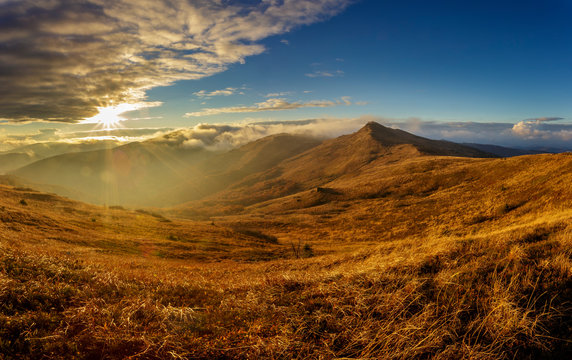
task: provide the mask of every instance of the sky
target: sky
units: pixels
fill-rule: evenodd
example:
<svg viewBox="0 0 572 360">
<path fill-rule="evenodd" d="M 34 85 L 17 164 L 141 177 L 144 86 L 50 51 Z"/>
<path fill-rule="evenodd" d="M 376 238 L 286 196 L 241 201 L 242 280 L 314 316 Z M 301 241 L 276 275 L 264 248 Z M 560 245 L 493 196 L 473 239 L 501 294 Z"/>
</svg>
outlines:
<svg viewBox="0 0 572 360">
<path fill-rule="evenodd" d="M 485 1 L 273 0 L 0 0 L 0 150 L 39 141 L 67 141 L 90 138 L 114 137 L 126 141 L 153 137 L 181 127 L 203 133 L 205 129 L 225 129 L 245 140 L 231 142 L 232 147 L 253 138 L 280 131 L 307 132 L 330 137 L 353 131 L 367 121 L 375 121 L 432 138 L 513 146 L 571 147 L 572 139 L 572 2 L 568 0 L 525 1 Z"/>
</svg>

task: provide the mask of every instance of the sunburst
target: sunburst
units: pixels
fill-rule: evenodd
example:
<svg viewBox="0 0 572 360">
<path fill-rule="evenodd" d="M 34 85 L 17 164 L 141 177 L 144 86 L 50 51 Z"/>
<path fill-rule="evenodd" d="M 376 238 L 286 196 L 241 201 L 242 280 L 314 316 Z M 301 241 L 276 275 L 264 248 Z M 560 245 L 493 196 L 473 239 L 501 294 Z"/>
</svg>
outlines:
<svg viewBox="0 0 572 360">
<path fill-rule="evenodd" d="M 82 123 L 92 123 L 101 125 L 103 128 L 108 129 L 115 128 L 119 127 L 121 122 L 122 122 L 128 119 L 122 115 L 127 112 L 137 110 L 141 108 L 141 104 L 135 103 L 124 103 L 120 104 L 106 107 L 97 107 L 98 114 L 90 118 L 85 119 Z"/>
</svg>

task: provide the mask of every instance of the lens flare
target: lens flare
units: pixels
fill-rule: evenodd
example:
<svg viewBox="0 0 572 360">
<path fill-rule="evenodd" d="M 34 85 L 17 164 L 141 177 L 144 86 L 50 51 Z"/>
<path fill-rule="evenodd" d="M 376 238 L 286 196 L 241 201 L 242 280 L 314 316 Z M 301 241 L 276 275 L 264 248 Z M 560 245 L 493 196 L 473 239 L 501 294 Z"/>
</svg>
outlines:
<svg viewBox="0 0 572 360">
<path fill-rule="evenodd" d="M 127 112 L 137 110 L 145 106 L 139 103 L 125 103 L 107 107 L 97 107 L 98 111 L 98 114 L 81 122 L 85 124 L 91 123 L 98 124 L 107 129 L 119 127 L 121 122 L 128 120 L 128 119 L 122 115 Z"/>
</svg>

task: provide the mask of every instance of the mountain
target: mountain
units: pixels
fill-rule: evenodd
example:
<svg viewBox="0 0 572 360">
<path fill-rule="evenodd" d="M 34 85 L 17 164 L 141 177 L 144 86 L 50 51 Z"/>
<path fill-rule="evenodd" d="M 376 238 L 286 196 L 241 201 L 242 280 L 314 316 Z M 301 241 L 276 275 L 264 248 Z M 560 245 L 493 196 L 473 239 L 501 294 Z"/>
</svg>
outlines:
<svg viewBox="0 0 572 360">
<path fill-rule="evenodd" d="M 39 159 L 35 156 L 27 153 L 22 153 L 17 152 L 13 153 L 0 153 L 0 174 L 2 174 L 10 171 L 27 165 Z"/>
<path fill-rule="evenodd" d="M 470 157 L 496 157 L 492 154 L 452 142 L 441 140 L 433 140 L 414 135 L 402 130 L 389 128 L 375 122 L 370 122 L 363 127 L 357 134 L 362 134 L 362 137 L 370 137 L 386 148 L 399 145 L 410 145 L 417 149 L 421 154 L 428 155 L 447 156 Z"/>
<path fill-rule="evenodd" d="M 320 141 L 310 137 L 287 134 L 278 134 L 262 138 L 227 152 L 210 154 L 197 165 L 195 174 L 184 181 L 160 194 L 160 198 L 171 204 L 176 204 L 188 201 L 201 199 L 224 189 L 250 175 L 261 172 L 273 167 L 282 161 L 319 145 Z M 160 203 L 157 198 L 156 204 Z"/>
<path fill-rule="evenodd" d="M 66 153 L 74 152 L 95 151 L 93 150 L 109 149 L 117 146 L 121 144 L 120 142 L 112 140 L 98 140 L 96 141 L 77 143 L 55 142 L 46 142 L 27 145 L 13 149 L 3 153 L 24 153 L 39 158 L 46 158 Z"/>
<path fill-rule="evenodd" d="M 0 152 L 0 174 L 7 173 L 30 164 L 36 161 L 46 158 L 66 153 L 71 153 L 89 151 L 104 149 L 109 149 L 117 146 L 121 143 L 111 140 L 99 141 L 75 144 L 73 143 L 50 142 L 33 144 L 20 147 L 8 151 Z"/>
<path fill-rule="evenodd" d="M 500 146 L 487 144 L 467 143 L 463 143 L 463 145 L 470 147 L 502 157 L 509 157 L 527 155 L 547 153 L 551 153 L 551 151 L 543 151 L 528 149 L 519 149 Z"/>
<path fill-rule="evenodd" d="M 17 170 L 11 173 L 19 177 L 33 182 L 60 186 L 83 194 L 75 199 L 98 204 L 119 204 L 131 206 L 165 206 L 198 199 L 218 191 L 252 173 L 264 170 L 283 160 L 317 145 L 319 141 L 301 136 L 282 134 L 268 137 L 224 153 L 209 151 L 202 148 L 184 148 L 165 141 L 149 141 L 124 145 L 113 149 L 65 154 L 41 160 Z"/>
<path fill-rule="evenodd" d="M 266 150 L 287 145 L 293 139 L 279 135 L 227 153 L 211 154 L 210 160 L 219 170 L 231 163 L 239 170 L 257 171 L 254 159 L 268 160 L 265 167 L 281 170 L 286 161 L 303 169 L 304 161 L 338 177 L 311 188 L 265 201 L 202 222 L 171 218 L 151 211 L 89 205 L 30 189 L 0 186 L 0 211 L 1 353 L 13 358 L 34 359 L 57 353 L 62 358 L 239 358 L 349 358 L 458 359 L 567 359 L 572 352 L 571 270 L 572 222 L 572 153 L 519 156 L 505 159 L 428 155 L 409 143 L 380 144 L 367 130 L 319 145 L 287 158 L 273 167 Z M 145 144 L 136 144 L 107 154 L 125 166 L 129 160 L 156 161 L 147 151 L 175 156 L 178 150 Z M 189 162 L 201 158 L 200 153 L 185 153 Z M 326 150 L 336 151 L 339 163 Z"/>
<path fill-rule="evenodd" d="M 36 191 L 57 194 L 64 197 L 71 198 L 81 198 L 86 196 L 83 193 L 60 186 L 40 183 L 35 182 L 12 175 L 0 175 L 0 185 L 6 185 L 15 187 L 21 189 L 33 189 Z"/>
<path fill-rule="evenodd" d="M 206 204 L 212 205 L 213 201 L 238 205 L 248 205 L 320 186 L 340 177 L 355 177 L 365 167 L 373 163 L 379 167 L 417 157 L 435 156 L 492 158 L 496 155 L 451 142 L 426 139 L 401 130 L 389 128 L 374 122 L 370 122 L 357 132 L 329 140 L 296 156 L 292 157 L 265 171 L 251 175 L 220 193 L 208 198 Z M 187 204 L 191 207 L 196 205 Z"/>
<path fill-rule="evenodd" d="M 41 160 L 12 172 L 18 177 L 40 183 L 61 186 L 82 193 L 78 200 L 99 204 L 126 204 L 139 206 L 151 204 L 150 200 L 166 188 L 172 187 L 185 180 L 193 171 L 193 166 L 204 157 L 208 155 L 206 151 L 199 149 L 179 149 L 165 144 L 147 143 L 132 143 L 111 149 L 64 154 Z"/>
</svg>

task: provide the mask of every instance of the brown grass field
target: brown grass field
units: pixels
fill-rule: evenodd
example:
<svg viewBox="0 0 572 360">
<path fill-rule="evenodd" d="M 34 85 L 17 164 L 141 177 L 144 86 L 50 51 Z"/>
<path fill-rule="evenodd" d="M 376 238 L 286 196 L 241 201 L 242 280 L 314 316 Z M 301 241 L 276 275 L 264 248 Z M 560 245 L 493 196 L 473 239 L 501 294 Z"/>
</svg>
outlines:
<svg viewBox="0 0 572 360">
<path fill-rule="evenodd" d="M 572 158 L 569 154 L 524 156 L 506 159 L 482 159 L 429 156 L 374 161 L 350 174 L 321 185 L 253 204 L 246 202 L 199 204 L 193 213 L 175 209 L 158 214 L 150 210 L 96 207 L 28 189 L 0 186 L 0 359 L 223 359 L 227 358 L 312 359 L 354 358 L 369 359 L 564 359 L 572 356 Z M 195 221 L 182 216 L 202 213 Z"/>
</svg>

